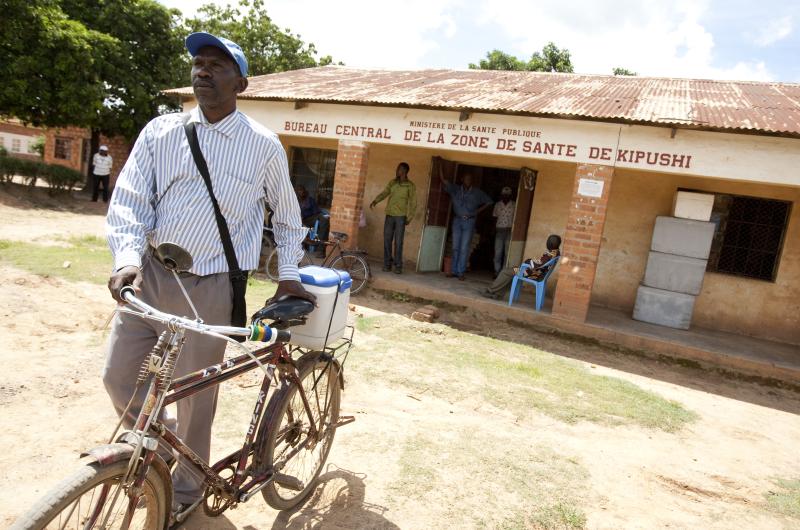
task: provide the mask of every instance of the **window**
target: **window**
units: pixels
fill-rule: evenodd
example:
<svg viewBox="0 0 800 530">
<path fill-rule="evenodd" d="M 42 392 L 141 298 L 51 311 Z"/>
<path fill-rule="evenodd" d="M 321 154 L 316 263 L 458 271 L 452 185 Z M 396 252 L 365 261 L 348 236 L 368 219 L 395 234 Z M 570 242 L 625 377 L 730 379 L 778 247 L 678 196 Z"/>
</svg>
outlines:
<svg viewBox="0 0 800 530">
<path fill-rule="evenodd" d="M 305 187 L 310 195 L 315 198 L 319 207 L 328 209 L 331 207 L 337 151 L 309 148 L 292 148 L 290 173 L 293 185 L 301 185 Z"/>
<path fill-rule="evenodd" d="M 21 152 L 21 140 L 18 138 L 12 138 L 11 147 L 11 151 L 14 152 Z"/>
<path fill-rule="evenodd" d="M 770 281 L 775 280 L 782 246 L 789 217 L 791 203 L 783 201 L 725 194 L 716 194 L 711 221 L 717 224 L 707 267 L 708 271 L 724 273 Z"/>
<path fill-rule="evenodd" d="M 58 159 L 63 159 L 67 160 L 71 159 L 71 139 L 65 138 L 58 138 L 58 136 L 55 140 L 55 144 L 54 157 Z"/>
</svg>

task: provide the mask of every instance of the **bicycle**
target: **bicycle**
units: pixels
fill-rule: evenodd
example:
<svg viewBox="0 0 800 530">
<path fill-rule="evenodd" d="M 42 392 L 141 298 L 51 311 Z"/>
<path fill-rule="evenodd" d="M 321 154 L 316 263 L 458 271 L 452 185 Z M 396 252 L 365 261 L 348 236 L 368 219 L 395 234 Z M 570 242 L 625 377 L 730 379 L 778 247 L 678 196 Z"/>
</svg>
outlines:
<svg viewBox="0 0 800 530">
<path fill-rule="evenodd" d="M 356 294 L 362 290 L 370 278 L 371 274 L 369 265 L 365 257 L 367 251 L 344 249 L 340 245 L 348 239 L 347 233 L 331 231 L 329 240 L 322 240 L 317 237 L 315 229 L 309 229 L 309 235 L 304 242 L 304 253 L 299 264 L 300 267 L 314 265 L 341 270 L 348 272 L 352 281 L 351 295 Z M 266 261 L 265 272 L 270 279 L 276 282 L 278 281 L 278 250 L 274 245 L 274 241 L 269 228 L 264 227 L 264 241 L 273 241 L 273 247 Z M 316 246 L 333 247 L 333 252 L 325 252 L 326 256 L 320 263 L 316 263 L 309 253 L 306 246 Z"/>
<path fill-rule="evenodd" d="M 338 428 L 355 420 L 352 416 L 339 416 L 344 364 L 352 344 L 352 331 L 335 347 L 314 351 L 287 346 L 292 333 L 286 328 L 303 323 L 315 305 L 305 300 L 292 298 L 271 304 L 256 313 L 248 327 L 219 326 L 203 324 L 185 290 L 184 294 L 196 318 L 192 319 L 162 312 L 138 299 L 131 287 L 124 287 L 121 294 L 128 305 L 115 310 L 166 324 L 166 328 L 140 368 L 135 389 L 148 385 L 147 393 L 132 429 L 117 436 L 122 423 L 121 418 L 107 444 L 83 452 L 83 465 L 49 492 L 12 526 L 12 530 L 38 530 L 46 528 L 121 529 L 159 530 L 184 520 L 171 520 L 172 486 L 169 466 L 158 451 L 159 443 L 185 457 L 189 466 L 205 479 L 206 490 L 199 502 L 207 515 L 214 517 L 261 492 L 267 504 L 278 511 L 294 508 L 312 494 Z M 165 406 L 258 368 L 265 372 L 242 447 L 214 464 L 206 463 L 157 419 Z M 223 339 L 243 350 L 243 354 L 176 379 L 173 375 L 187 330 Z M 192 258 L 178 247 L 163 249 L 156 249 L 179 283 L 178 266 L 187 271 Z M 232 338 L 238 336 L 267 344 L 252 351 Z M 121 417 L 128 415 L 133 397 Z"/>
</svg>

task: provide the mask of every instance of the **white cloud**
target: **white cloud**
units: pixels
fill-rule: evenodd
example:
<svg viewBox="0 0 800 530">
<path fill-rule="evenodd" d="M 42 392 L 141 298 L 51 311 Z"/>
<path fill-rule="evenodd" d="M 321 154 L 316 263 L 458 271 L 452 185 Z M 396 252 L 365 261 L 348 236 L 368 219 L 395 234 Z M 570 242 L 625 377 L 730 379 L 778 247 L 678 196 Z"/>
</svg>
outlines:
<svg viewBox="0 0 800 530">
<path fill-rule="evenodd" d="M 288 27 L 306 42 L 313 42 L 319 52 L 354 67 L 419 68 L 434 59 L 441 64 L 443 56 L 458 63 L 449 67 L 460 68 L 475 57 L 461 57 L 453 47 L 460 37 L 458 22 L 471 18 L 485 30 L 466 37 L 485 44 L 485 50 L 499 47 L 520 57 L 528 57 L 550 40 L 571 51 L 576 70 L 582 73 L 610 74 L 613 68 L 619 66 L 650 76 L 752 80 L 770 80 L 774 77 L 763 62 L 743 60 L 722 68 L 715 64 L 714 37 L 701 23 L 713 0 L 603 0 L 409 0 L 402 2 L 387 2 L 376 0 L 341 0 L 337 2 L 314 0 L 270 0 L 267 5 L 267 13 L 280 27 Z M 188 14 L 210 0 L 159 0 Z M 774 39 L 791 31 L 791 17 L 777 18 L 769 35 Z M 507 47 L 502 43 L 511 41 L 514 45 Z"/>
<path fill-rule="evenodd" d="M 463 0 L 408 0 L 404 2 L 385 2 L 377 0 L 349 0 L 331 1 L 309 0 L 272 0 L 266 3 L 267 13 L 279 27 L 288 28 L 294 33 L 299 34 L 304 42 L 313 43 L 322 55 L 332 55 L 334 59 L 355 67 L 414 68 L 419 66 L 423 56 L 438 49 L 440 40 L 452 37 L 457 30 L 455 20 L 449 13 L 452 7 L 460 4 Z M 159 0 L 162 4 L 180 9 L 186 15 L 193 15 L 200 6 L 212 0 Z M 227 0 L 235 5 L 238 0 Z"/>
<path fill-rule="evenodd" d="M 312 0 L 272 0 L 268 6 L 268 13 L 277 24 L 288 27 L 300 34 L 305 42 L 313 42 L 321 53 L 331 55 L 337 60 L 343 60 L 348 66 L 369 67 L 418 68 L 421 57 L 439 47 L 439 36 L 446 37 L 456 32 L 455 21 L 446 13 L 458 0 L 411 0 L 403 2 L 386 2 L 371 0 L 349 0 L 321 2 Z"/>
<path fill-rule="evenodd" d="M 757 34 L 753 40 L 756 45 L 765 47 L 775 43 L 787 37 L 792 33 L 793 23 L 791 14 L 783 17 L 772 20 L 764 26 L 764 28 Z"/>
<path fill-rule="evenodd" d="M 576 70 L 583 73 L 610 74 L 614 66 L 624 67 L 642 75 L 695 78 L 769 80 L 772 76 L 763 62 L 740 62 L 729 68 L 714 67 L 714 38 L 699 22 L 709 6 L 709 0 L 682 0 L 669 4 L 655 0 L 620 0 L 600 2 L 589 0 L 545 0 L 535 4 L 522 0 L 504 2 L 502 11 L 496 9 L 496 2 L 483 0 L 483 6 L 478 16 L 483 23 L 498 23 L 517 43 L 516 55 L 526 56 L 551 41 L 570 50 Z"/>
</svg>

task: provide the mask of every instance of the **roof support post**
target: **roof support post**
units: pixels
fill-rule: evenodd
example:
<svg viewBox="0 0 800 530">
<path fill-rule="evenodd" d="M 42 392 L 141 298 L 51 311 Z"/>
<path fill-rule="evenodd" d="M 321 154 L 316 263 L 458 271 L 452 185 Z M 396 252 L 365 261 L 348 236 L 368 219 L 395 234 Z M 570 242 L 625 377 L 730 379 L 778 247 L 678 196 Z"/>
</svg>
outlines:
<svg viewBox="0 0 800 530">
<path fill-rule="evenodd" d="M 578 164 L 574 180 L 567 225 L 562 244 L 562 258 L 559 267 L 553 310 L 554 315 L 581 322 L 585 321 L 588 313 L 607 213 L 607 205 L 615 168 L 610 166 L 586 164 Z"/>
<path fill-rule="evenodd" d="M 349 237 L 344 246 L 348 248 L 356 248 L 358 244 L 359 222 L 363 207 L 367 173 L 369 145 L 365 142 L 340 140 L 338 144 L 330 222 L 331 230 L 347 233 Z"/>
</svg>

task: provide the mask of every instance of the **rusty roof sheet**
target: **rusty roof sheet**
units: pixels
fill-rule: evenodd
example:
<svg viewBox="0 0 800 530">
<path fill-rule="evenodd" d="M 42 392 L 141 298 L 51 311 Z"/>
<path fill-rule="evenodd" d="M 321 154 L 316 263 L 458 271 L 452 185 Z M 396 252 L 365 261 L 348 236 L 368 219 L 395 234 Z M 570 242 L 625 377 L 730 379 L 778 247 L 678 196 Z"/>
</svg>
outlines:
<svg viewBox="0 0 800 530">
<path fill-rule="evenodd" d="M 800 136 L 800 84 L 570 74 L 554 73 L 473 70 L 385 70 L 327 66 L 252 77 L 242 99 L 309 101 L 465 110 L 581 119 L 637 122 L 718 130 L 745 131 Z M 192 96 L 191 87 L 165 91 L 170 94 Z"/>
</svg>

